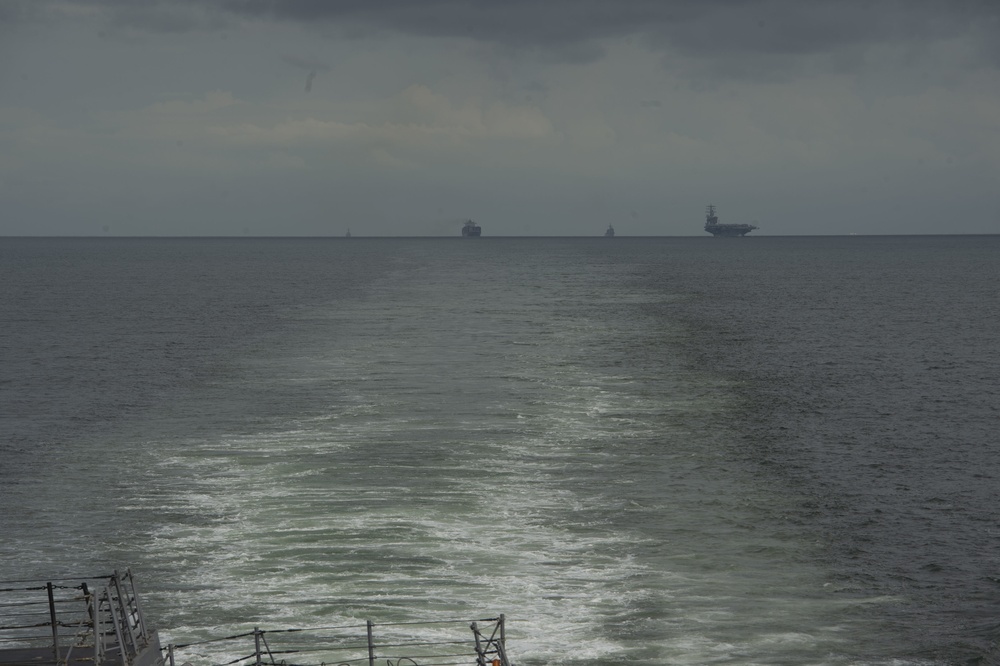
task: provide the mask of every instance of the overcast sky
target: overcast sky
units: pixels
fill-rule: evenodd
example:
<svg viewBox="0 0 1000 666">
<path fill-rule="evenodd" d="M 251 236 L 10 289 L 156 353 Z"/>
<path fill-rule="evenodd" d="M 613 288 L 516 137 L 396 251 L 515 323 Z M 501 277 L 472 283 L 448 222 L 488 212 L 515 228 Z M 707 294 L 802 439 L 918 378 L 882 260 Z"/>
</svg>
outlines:
<svg viewBox="0 0 1000 666">
<path fill-rule="evenodd" d="M 600 235 L 610 222 L 621 235 L 703 235 L 704 206 L 714 202 L 722 222 L 758 222 L 757 235 L 937 233 L 1000 233 L 1000 2 L 730 0 L 0 0 L 0 235 L 344 235 L 455 235 L 466 217 L 481 223 L 484 235 Z"/>
</svg>

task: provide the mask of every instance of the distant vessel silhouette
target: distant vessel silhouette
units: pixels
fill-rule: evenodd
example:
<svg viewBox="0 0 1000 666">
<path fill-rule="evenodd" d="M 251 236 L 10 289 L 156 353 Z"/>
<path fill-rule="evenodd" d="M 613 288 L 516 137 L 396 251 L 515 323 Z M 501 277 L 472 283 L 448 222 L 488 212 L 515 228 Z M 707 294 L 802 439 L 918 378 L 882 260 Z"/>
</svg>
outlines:
<svg viewBox="0 0 1000 666">
<path fill-rule="evenodd" d="M 716 236 L 732 237 L 739 236 L 743 236 L 759 227 L 749 224 L 719 224 L 714 205 L 708 205 L 706 211 L 706 220 L 704 230 Z"/>
<path fill-rule="evenodd" d="M 615 235 L 615 231 L 612 225 L 610 223 L 607 229 L 604 234 L 605 237 L 614 237 Z"/>
<path fill-rule="evenodd" d="M 462 229 L 462 237 L 477 237 L 481 236 L 481 227 L 473 222 L 471 219 L 466 221 Z"/>
</svg>

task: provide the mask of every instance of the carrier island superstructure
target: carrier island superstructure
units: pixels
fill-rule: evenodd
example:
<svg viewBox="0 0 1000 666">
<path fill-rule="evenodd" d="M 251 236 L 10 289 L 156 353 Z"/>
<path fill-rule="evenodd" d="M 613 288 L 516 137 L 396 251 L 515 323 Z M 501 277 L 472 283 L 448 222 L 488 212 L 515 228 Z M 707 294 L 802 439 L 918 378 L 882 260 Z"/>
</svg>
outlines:
<svg viewBox="0 0 1000 666">
<path fill-rule="evenodd" d="M 716 212 L 714 205 L 708 205 L 706 209 L 706 220 L 704 230 L 715 236 L 732 237 L 743 236 L 759 227 L 749 224 L 720 224 Z"/>
</svg>

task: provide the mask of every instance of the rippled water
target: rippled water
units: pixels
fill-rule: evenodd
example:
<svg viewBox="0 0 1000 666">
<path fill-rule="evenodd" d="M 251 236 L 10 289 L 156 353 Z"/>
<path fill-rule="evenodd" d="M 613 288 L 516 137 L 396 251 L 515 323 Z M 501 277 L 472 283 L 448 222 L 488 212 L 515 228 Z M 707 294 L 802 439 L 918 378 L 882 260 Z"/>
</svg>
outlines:
<svg viewBox="0 0 1000 666">
<path fill-rule="evenodd" d="M 998 262 L 996 237 L 719 239 L 380 239 L 274 240 L 2 239 L 2 442 L 1 577 L 46 576 L 132 565 L 155 623 L 175 643 L 251 626 L 292 627 L 507 613 L 509 648 L 517 664 L 906 664 L 997 663 L 999 505 L 997 491 Z"/>
</svg>

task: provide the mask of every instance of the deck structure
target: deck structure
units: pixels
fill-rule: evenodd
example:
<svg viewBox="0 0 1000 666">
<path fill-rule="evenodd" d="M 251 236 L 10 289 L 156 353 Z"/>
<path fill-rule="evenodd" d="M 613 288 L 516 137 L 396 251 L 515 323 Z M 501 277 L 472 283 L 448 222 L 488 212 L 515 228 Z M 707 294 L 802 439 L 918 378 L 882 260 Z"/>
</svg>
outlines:
<svg viewBox="0 0 1000 666">
<path fill-rule="evenodd" d="M 147 627 L 140 608 L 131 571 L 72 579 L 0 581 L 0 666 L 162 666 L 163 662 L 157 633 Z"/>
<path fill-rule="evenodd" d="M 330 665 L 372 666 L 384 662 L 392 666 L 511 666 L 506 651 L 505 619 L 503 615 L 471 621 L 456 618 L 421 621 L 385 622 L 329 627 L 260 629 L 187 643 L 170 643 L 162 649 L 157 632 L 146 626 L 130 570 L 103 576 L 69 579 L 0 581 L 0 666 L 181 666 L 218 664 L 228 666 L 319 666 Z"/>
</svg>

